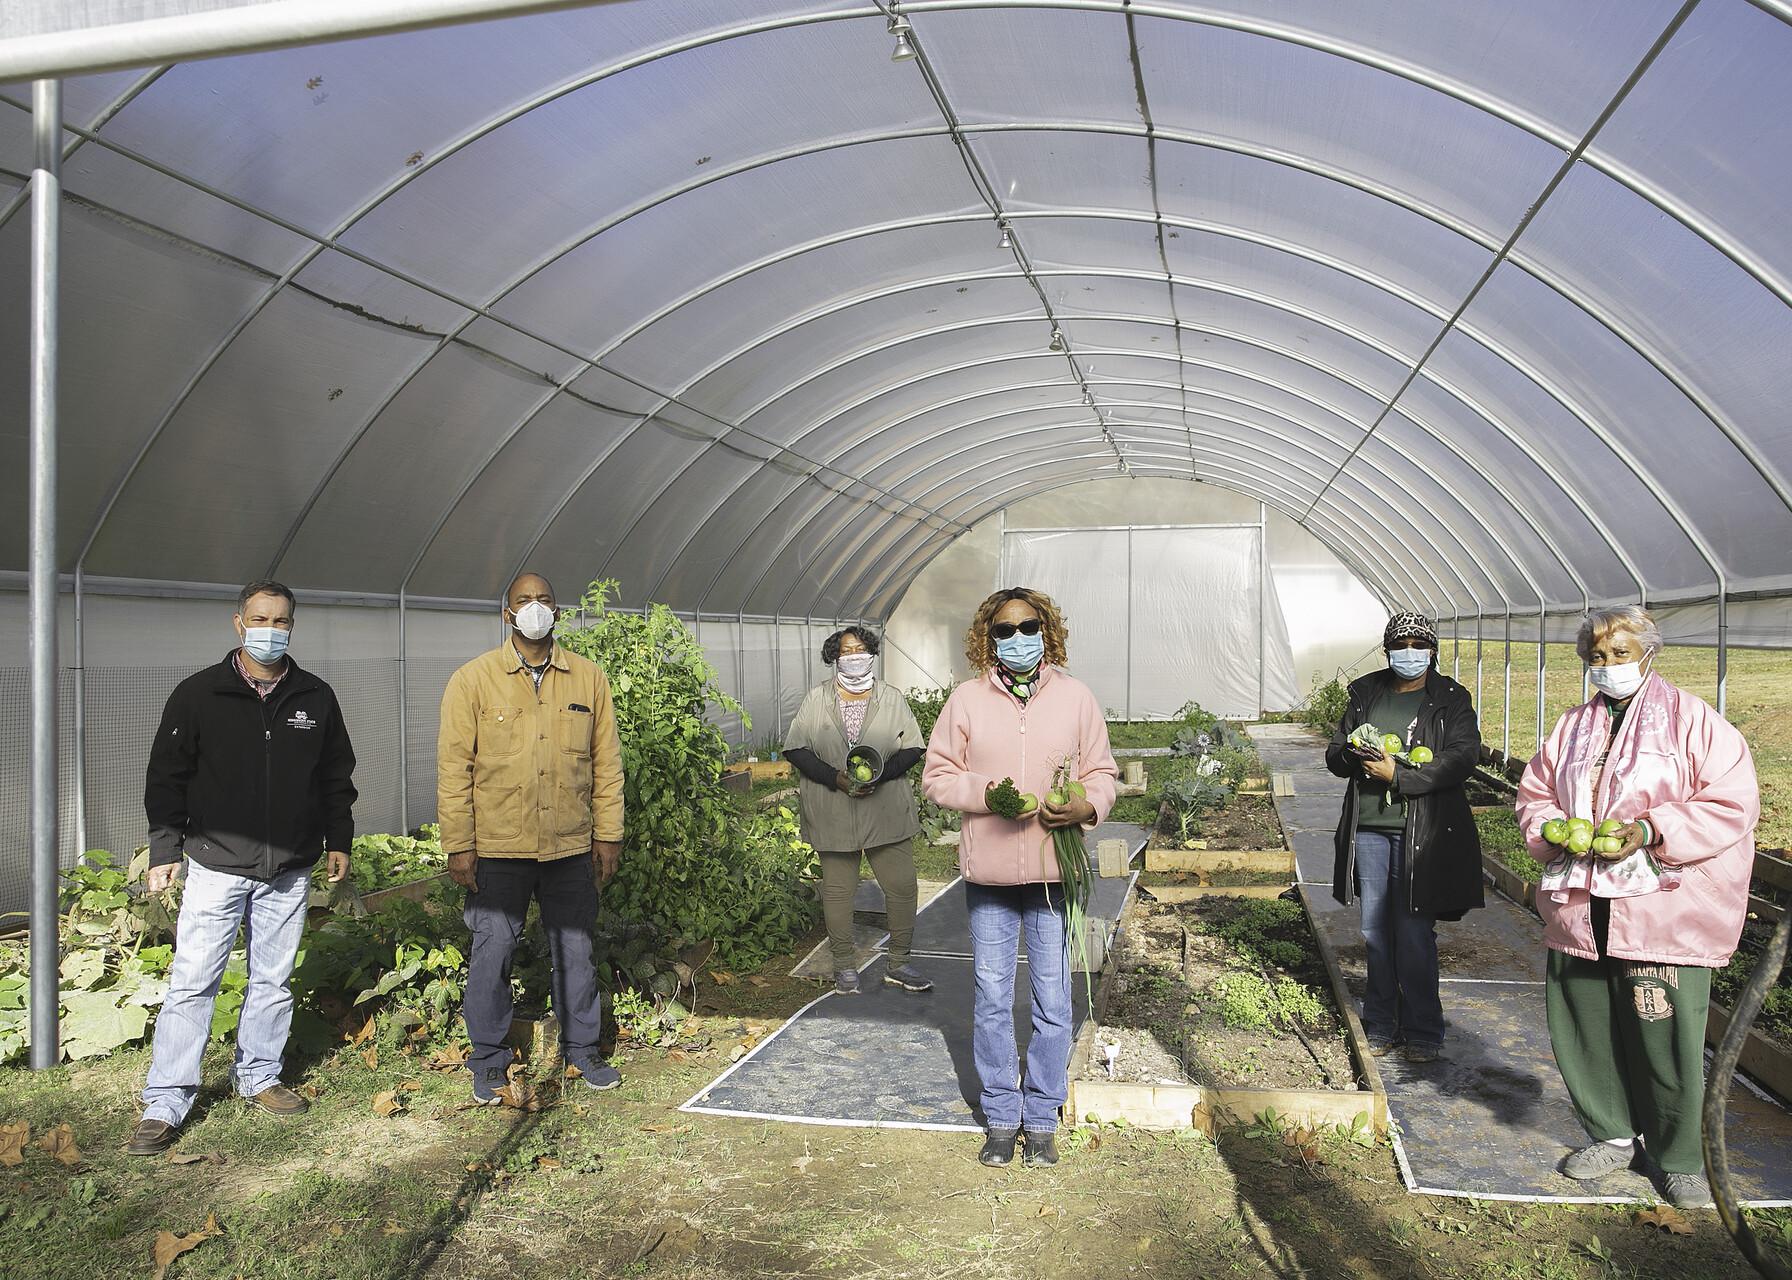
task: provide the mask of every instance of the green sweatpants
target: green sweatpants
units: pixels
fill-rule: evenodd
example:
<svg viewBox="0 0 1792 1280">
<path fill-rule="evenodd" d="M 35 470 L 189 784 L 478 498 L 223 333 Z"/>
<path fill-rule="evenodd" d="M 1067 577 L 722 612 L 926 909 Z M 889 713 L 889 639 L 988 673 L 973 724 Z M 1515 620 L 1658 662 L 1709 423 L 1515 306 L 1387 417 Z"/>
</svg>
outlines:
<svg viewBox="0 0 1792 1280">
<path fill-rule="evenodd" d="M 1594 926 L 1601 959 L 1587 960 L 1551 950 L 1548 957 L 1546 982 L 1548 1024 L 1555 1057 L 1580 1122 L 1595 1141 L 1641 1136 L 1647 1152 L 1666 1173 L 1702 1172 L 1701 1128 L 1704 1034 L 1709 1003 L 1711 970 L 1705 967 L 1654 964 L 1617 959 L 1604 955 L 1609 906 L 1596 898 Z"/>
<path fill-rule="evenodd" d="M 884 895 L 887 915 L 889 968 L 896 968 L 908 961 L 918 901 L 918 887 L 911 838 L 861 851 L 819 851 L 823 911 L 836 970 L 857 968 L 853 924 L 853 901 L 858 888 L 861 856 L 869 861 L 873 873 Z"/>
</svg>

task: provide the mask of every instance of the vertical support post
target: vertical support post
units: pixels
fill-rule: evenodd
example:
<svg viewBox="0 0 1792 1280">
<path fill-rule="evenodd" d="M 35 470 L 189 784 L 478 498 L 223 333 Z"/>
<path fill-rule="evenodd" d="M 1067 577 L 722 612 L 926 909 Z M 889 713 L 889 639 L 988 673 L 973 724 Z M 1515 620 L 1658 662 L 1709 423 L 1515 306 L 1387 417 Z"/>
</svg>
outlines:
<svg viewBox="0 0 1792 1280">
<path fill-rule="evenodd" d="M 1475 630 L 1475 694 L 1474 703 L 1478 724 L 1483 711 L 1483 681 L 1484 677 L 1483 654 L 1483 613 L 1477 601 L 1477 616 Z M 1483 729 L 1482 737 L 1484 742 L 1485 734 Z"/>
<path fill-rule="evenodd" d="M 1258 651 L 1257 714 L 1260 719 L 1263 715 L 1266 693 L 1267 638 L 1267 608 L 1270 583 L 1267 561 L 1267 505 L 1260 500 L 1259 504 L 1258 583 Z"/>
<path fill-rule="evenodd" d="M 412 829 L 409 820 L 408 793 L 409 742 L 408 727 L 408 673 L 407 596 L 406 585 L 401 584 L 398 600 L 397 635 L 397 669 L 399 748 L 398 797 L 401 830 L 407 833 Z"/>
<path fill-rule="evenodd" d="M 1453 667 L 1452 678 L 1460 682 L 1460 657 L 1461 653 L 1460 634 L 1460 609 L 1452 619 L 1452 627 Z"/>
<path fill-rule="evenodd" d="M 774 699 L 776 731 L 781 742 L 785 726 L 783 713 L 781 617 L 774 612 L 773 660 L 774 670 Z"/>
<path fill-rule="evenodd" d="M 52 1068 L 60 1058 L 58 1010 L 59 933 L 57 912 L 59 848 L 57 634 L 58 586 L 57 530 L 58 372 L 62 82 L 45 79 L 33 82 L 34 163 L 31 179 L 29 450 L 29 526 L 30 742 L 28 800 L 28 837 L 31 854 L 30 939 L 30 1064 L 33 1069 Z"/>
<path fill-rule="evenodd" d="M 1125 621 L 1125 712 L 1128 722 L 1133 718 L 1133 589 L 1133 572 L 1134 562 L 1133 553 L 1134 533 L 1130 524 L 1126 532 L 1127 559 L 1126 570 L 1126 581 L 1127 603 Z"/>
<path fill-rule="evenodd" d="M 744 610 L 737 610 L 734 635 L 736 690 L 736 697 L 742 709 L 742 722 L 740 728 L 743 736 L 741 746 L 750 746 L 749 729 L 745 721 L 751 715 L 747 703 L 744 673 L 744 654 L 745 644 L 744 621 Z"/>
<path fill-rule="evenodd" d="M 1716 708 L 1720 716 L 1727 717 L 1728 615 L 1727 590 L 1725 584 L 1720 583 L 1717 605 L 1717 673 Z"/>
<path fill-rule="evenodd" d="M 1536 710 L 1536 726 L 1534 753 L 1540 753 L 1546 731 L 1545 723 L 1546 709 L 1546 672 L 1547 622 L 1544 603 L 1540 598 L 1538 608 L 1537 685 Z"/>
<path fill-rule="evenodd" d="M 1502 714 L 1503 718 L 1501 754 L 1509 758 L 1511 734 L 1511 696 L 1512 674 L 1511 649 L 1511 612 L 1509 602 L 1505 608 L 1504 631 L 1504 688 Z"/>
<path fill-rule="evenodd" d="M 75 853 L 84 863 L 89 846 L 86 816 L 86 695 L 84 649 L 84 567 L 77 563 L 74 575 L 73 610 L 73 719 L 74 739 L 72 784 L 75 832 Z"/>
</svg>

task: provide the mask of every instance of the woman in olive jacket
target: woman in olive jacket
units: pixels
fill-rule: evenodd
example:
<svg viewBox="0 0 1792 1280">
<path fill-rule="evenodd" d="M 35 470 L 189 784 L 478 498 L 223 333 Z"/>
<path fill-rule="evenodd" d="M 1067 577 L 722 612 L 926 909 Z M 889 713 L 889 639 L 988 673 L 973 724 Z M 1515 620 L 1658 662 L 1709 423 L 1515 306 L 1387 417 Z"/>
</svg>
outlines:
<svg viewBox="0 0 1792 1280">
<path fill-rule="evenodd" d="M 1405 613 L 1390 619 L 1383 636 L 1390 667 L 1361 677 L 1349 686 L 1349 705 L 1326 751 L 1327 768 L 1349 782 L 1336 834 L 1333 894 L 1345 906 L 1361 898 L 1367 977 L 1362 1016 L 1366 1036 L 1378 1057 L 1401 1047 L 1408 1062 L 1435 1062 L 1444 1038 L 1435 927 L 1438 919 L 1454 920 L 1485 903 L 1479 842 L 1464 784 L 1478 762 L 1481 742 L 1477 716 L 1467 689 L 1438 671 L 1435 626 L 1421 614 Z M 1405 755 L 1421 745 L 1433 753 L 1430 760 L 1415 766 L 1375 748 L 1360 749 L 1348 739 L 1365 722 L 1401 738 Z"/>
<path fill-rule="evenodd" d="M 821 648 L 822 663 L 835 668 L 832 678 L 809 691 L 785 738 L 785 757 L 799 773 L 803 839 L 817 850 L 822 874 L 822 899 L 839 994 L 852 995 L 860 990 L 852 918 L 862 859 L 868 862 L 884 894 L 890 940 L 882 982 L 914 992 L 930 991 L 933 983 L 913 967 L 908 956 L 919 898 L 912 839 L 920 830 L 916 797 L 907 776 L 924 755 L 926 744 L 904 694 L 872 674 L 880 640 L 871 631 L 854 625 L 830 635 Z M 874 748 L 883 767 L 868 783 L 846 774 L 848 758 L 858 747 Z"/>
</svg>

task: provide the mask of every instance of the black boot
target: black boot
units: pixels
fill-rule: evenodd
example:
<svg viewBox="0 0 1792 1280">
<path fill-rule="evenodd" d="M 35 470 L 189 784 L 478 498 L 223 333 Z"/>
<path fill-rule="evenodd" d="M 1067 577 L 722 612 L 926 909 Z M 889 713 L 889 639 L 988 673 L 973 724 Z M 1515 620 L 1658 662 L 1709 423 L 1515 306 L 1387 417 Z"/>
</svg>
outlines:
<svg viewBox="0 0 1792 1280">
<path fill-rule="evenodd" d="M 1027 1131 L 1025 1137 L 1023 1161 L 1026 1167 L 1052 1167 L 1058 1164 L 1058 1154 L 1055 1143 L 1055 1133 Z"/>
<path fill-rule="evenodd" d="M 979 1162 L 987 1166 L 998 1167 L 1006 1166 L 1012 1163 L 1019 1131 L 1015 1129 L 990 1128 L 979 1154 Z"/>
</svg>

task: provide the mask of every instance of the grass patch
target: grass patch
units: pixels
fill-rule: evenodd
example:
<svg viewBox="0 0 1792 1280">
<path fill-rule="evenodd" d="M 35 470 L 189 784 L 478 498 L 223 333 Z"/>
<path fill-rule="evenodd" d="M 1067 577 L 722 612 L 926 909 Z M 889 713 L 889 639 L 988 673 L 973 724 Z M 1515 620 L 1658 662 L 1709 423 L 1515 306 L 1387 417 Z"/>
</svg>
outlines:
<svg viewBox="0 0 1792 1280">
<path fill-rule="evenodd" d="M 1174 742 L 1177 732 L 1185 726 L 1182 720 L 1140 721 L 1110 720 L 1108 726 L 1110 745 L 1112 749 L 1168 748 Z"/>
<path fill-rule="evenodd" d="M 1728 716 L 1750 743 L 1761 783 L 1762 817 L 1756 840 L 1764 847 L 1784 848 L 1792 844 L 1792 651 L 1733 649 L 1728 656 Z M 1504 646 L 1498 639 L 1483 639 L 1481 679 L 1477 682 L 1475 641 L 1462 642 L 1458 673 L 1456 648 L 1446 635 L 1442 640 L 1439 665 L 1474 693 L 1485 742 L 1501 748 L 1504 707 Z M 1512 648 L 1511 753 L 1518 758 L 1529 758 L 1536 741 L 1537 645 L 1514 642 Z M 1582 666 L 1571 645 L 1553 644 L 1546 647 L 1545 728 L 1550 728 L 1564 711 L 1582 702 Z M 1716 650 L 1668 644 L 1657 663 L 1664 678 L 1712 703 L 1716 702 Z"/>
</svg>

